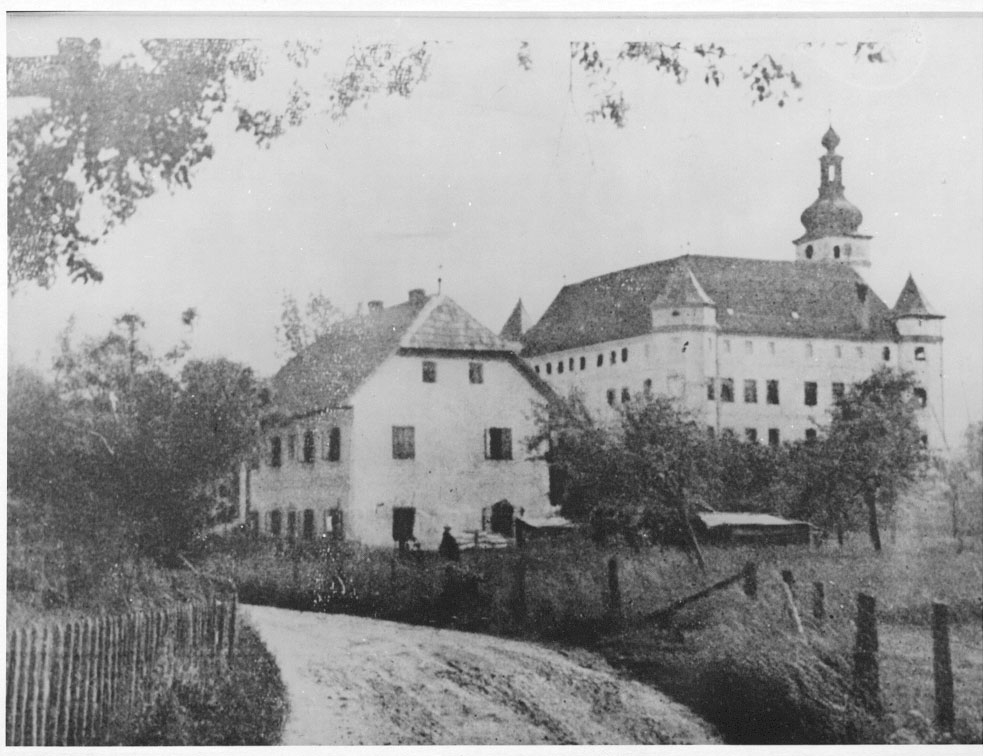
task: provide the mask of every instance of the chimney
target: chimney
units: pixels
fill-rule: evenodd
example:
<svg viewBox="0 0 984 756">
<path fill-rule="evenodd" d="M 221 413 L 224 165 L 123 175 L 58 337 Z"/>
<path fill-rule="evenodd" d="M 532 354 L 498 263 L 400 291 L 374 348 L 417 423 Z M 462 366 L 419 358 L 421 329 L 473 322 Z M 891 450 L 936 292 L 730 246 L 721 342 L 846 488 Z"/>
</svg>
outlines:
<svg viewBox="0 0 984 756">
<path fill-rule="evenodd" d="M 862 332 L 866 333 L 870 332 L 871 326 L 871 310 L 869 294 L 869 288 L 865 283 L 859 282 L 856 285 L 856 290 L 859 302 L 859 322 Z"/>
<path fill-rule="evenodd" d="M 408 298 L 411 305 L 415 306 L 419 306 L 423 305 L 426 299 L 425 289 L 420 288 L 409 290 Z"/>
<path fill-rule="evenodd" d="M 372 300 L 368 302 L 368 310 L 370 314 L 376 314 L 382 312 L 383 308 L 383 300 Z"/>
</svg>

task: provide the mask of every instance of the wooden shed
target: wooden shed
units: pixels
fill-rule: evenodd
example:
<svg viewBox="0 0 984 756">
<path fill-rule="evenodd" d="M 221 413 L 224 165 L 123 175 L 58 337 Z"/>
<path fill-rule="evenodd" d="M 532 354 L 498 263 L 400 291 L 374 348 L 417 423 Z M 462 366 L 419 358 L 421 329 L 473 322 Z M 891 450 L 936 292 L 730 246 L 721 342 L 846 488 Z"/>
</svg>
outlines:
<svg viewBox="0 0 984 756">
<path fill-rule="evenodd" d="M 773 544 L 777 545 L 810 544 L 811 525 L 807 522 L 787 520 L 774 515 L 742 512 L 701 512 L 696 515 L 695 529 L 699 538 L 709 543 L 725 545 L 730 544 Z"/>
</svg>

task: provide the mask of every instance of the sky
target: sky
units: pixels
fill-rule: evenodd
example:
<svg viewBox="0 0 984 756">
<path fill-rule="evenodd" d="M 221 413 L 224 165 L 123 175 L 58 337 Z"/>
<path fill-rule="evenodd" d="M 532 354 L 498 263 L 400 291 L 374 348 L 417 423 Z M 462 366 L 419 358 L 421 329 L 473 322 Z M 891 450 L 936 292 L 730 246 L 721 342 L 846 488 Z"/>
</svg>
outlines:
<svg viewBox="0 0 984 756">
<path fill-rule="evenodd" d="M 982 417 L 982 226 L 982 26 L 980 16 L 549 16 L 120 16 L 27 16 L 8 19 L 8 55 L 49 54 L 59 36 L 99 37 L 107 57 L 130 51 L 142 36 L 249 36 L 276 52 L 284 39 L 320 40 L 324 53 L 308 76 L 337 76 L 354 46 L 381 41 L 405 47 L 427 39 L 432 53 L 430 75 L 408 99 L 379 95 L 338 122 L 316 116 L 262 150 L 225 118 L 213 123 L 215 157 L 196 168 L 190 190 L 163 191 L 141 204 L 135 216 L 91 252 L 106 276 L 103 284 L 71 284 L 64 275 L 48 290 L 26 285 L 8 298 L 8 361 L 48 369 L 64 324 L 74 315 L 77 335 L 103 335 L 122 312 L 137 311 L 147 323 L 146 337 L 159 354 L 187 338 L 196 357 L 228 356 L 270 376 L 287 358 L 274 337 L 286 292 L 301 300 L 321 292 L 346 312 L 373 298 L 395 305 L 418 287 L 447 294 L 497 332 L 519 297 L 536 320 L 563 285 L 619 269 L 687 253 L 792 260 L 802 212 L 817 196 L 821 137 L 831 123 L 841 137 L 846 195 L 865 215 L 860 231 L 874 236 L 866 279 L 891 307 L 910 272 L 932 304 L 946 315 L 944 357 L 947 436 L 958 443 L 965 425 Z M 683 85 L 640 64 L 624 63 L 613 74 L 630 107 L 624 128 L 586 118 L 591 92 L 570 69 L 569 40 L 591 40 L 607 51 L 630 39 L 721 44 L 729 54 L 721 87 L 707 87 L 696 69 Z M 788 105 L 754 104 L 737 66 L 748 66 L 767 51 L 792 67 L 804 84 Z M 270 75 L 241 96 L 278 101 L 287 88 L 274 66 Z M 884 42 L 888 64 L 858 63 L 851 54 L 856 41 Z M 192 332 L 181 324 L 180 313 L 191 306 L 200 314 Z M 525 40 L 533 66 L 527 71 L 517 64 L 517 51 Z"/>
</svg>

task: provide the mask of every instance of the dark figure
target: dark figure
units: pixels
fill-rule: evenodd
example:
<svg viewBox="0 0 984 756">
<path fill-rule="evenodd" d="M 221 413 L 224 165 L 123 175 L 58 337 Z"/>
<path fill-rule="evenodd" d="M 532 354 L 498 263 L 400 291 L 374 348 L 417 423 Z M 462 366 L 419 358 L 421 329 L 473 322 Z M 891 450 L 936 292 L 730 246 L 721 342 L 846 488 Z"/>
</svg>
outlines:
<svg viewBox="0 0 984 756">
<path fill-rule="evenodd" d="M 458 543 L 451 533 L 450 526 L 445 526 L 442 538 L 438 551 L 441 556 L 451 561 L 459 561 L 460 557 L 460 549 Z"/>
</svg>

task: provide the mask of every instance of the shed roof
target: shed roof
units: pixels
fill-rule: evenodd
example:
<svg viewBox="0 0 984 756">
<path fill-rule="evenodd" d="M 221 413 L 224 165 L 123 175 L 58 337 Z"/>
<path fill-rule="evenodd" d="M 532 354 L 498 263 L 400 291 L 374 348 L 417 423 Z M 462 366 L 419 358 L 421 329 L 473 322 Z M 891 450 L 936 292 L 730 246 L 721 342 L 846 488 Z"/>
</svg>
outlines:
<svg viewBox="0 0 984 756">
<path fill-rule="evenodd" d="M 893 340 L 896 336 L 890 310 L 880 298 L 868 289 L 858 272 L 846 264 L 685 255 L 611 273 L 563 287 L 539 321 L 523 337 L 524 355 L 531 356 L 647 334 L 652 329 L 651 306 L 672 304 L 673 296 L 681 295 L 680 305 L 691 304 L 706 297 L 716 305 L 718 326 L 722 333 L 810 338 L 840 338 L 854 340 Z"/>
<path fill-rule="evenodd" d="M 742 512 L 701 512 L 696 515 L 704 524 L 708 528 L 724 526 L 755 526 L 784 527 L 810 525 L 806 522 L 789 520 L 767 514 Z"/>
</svg>

